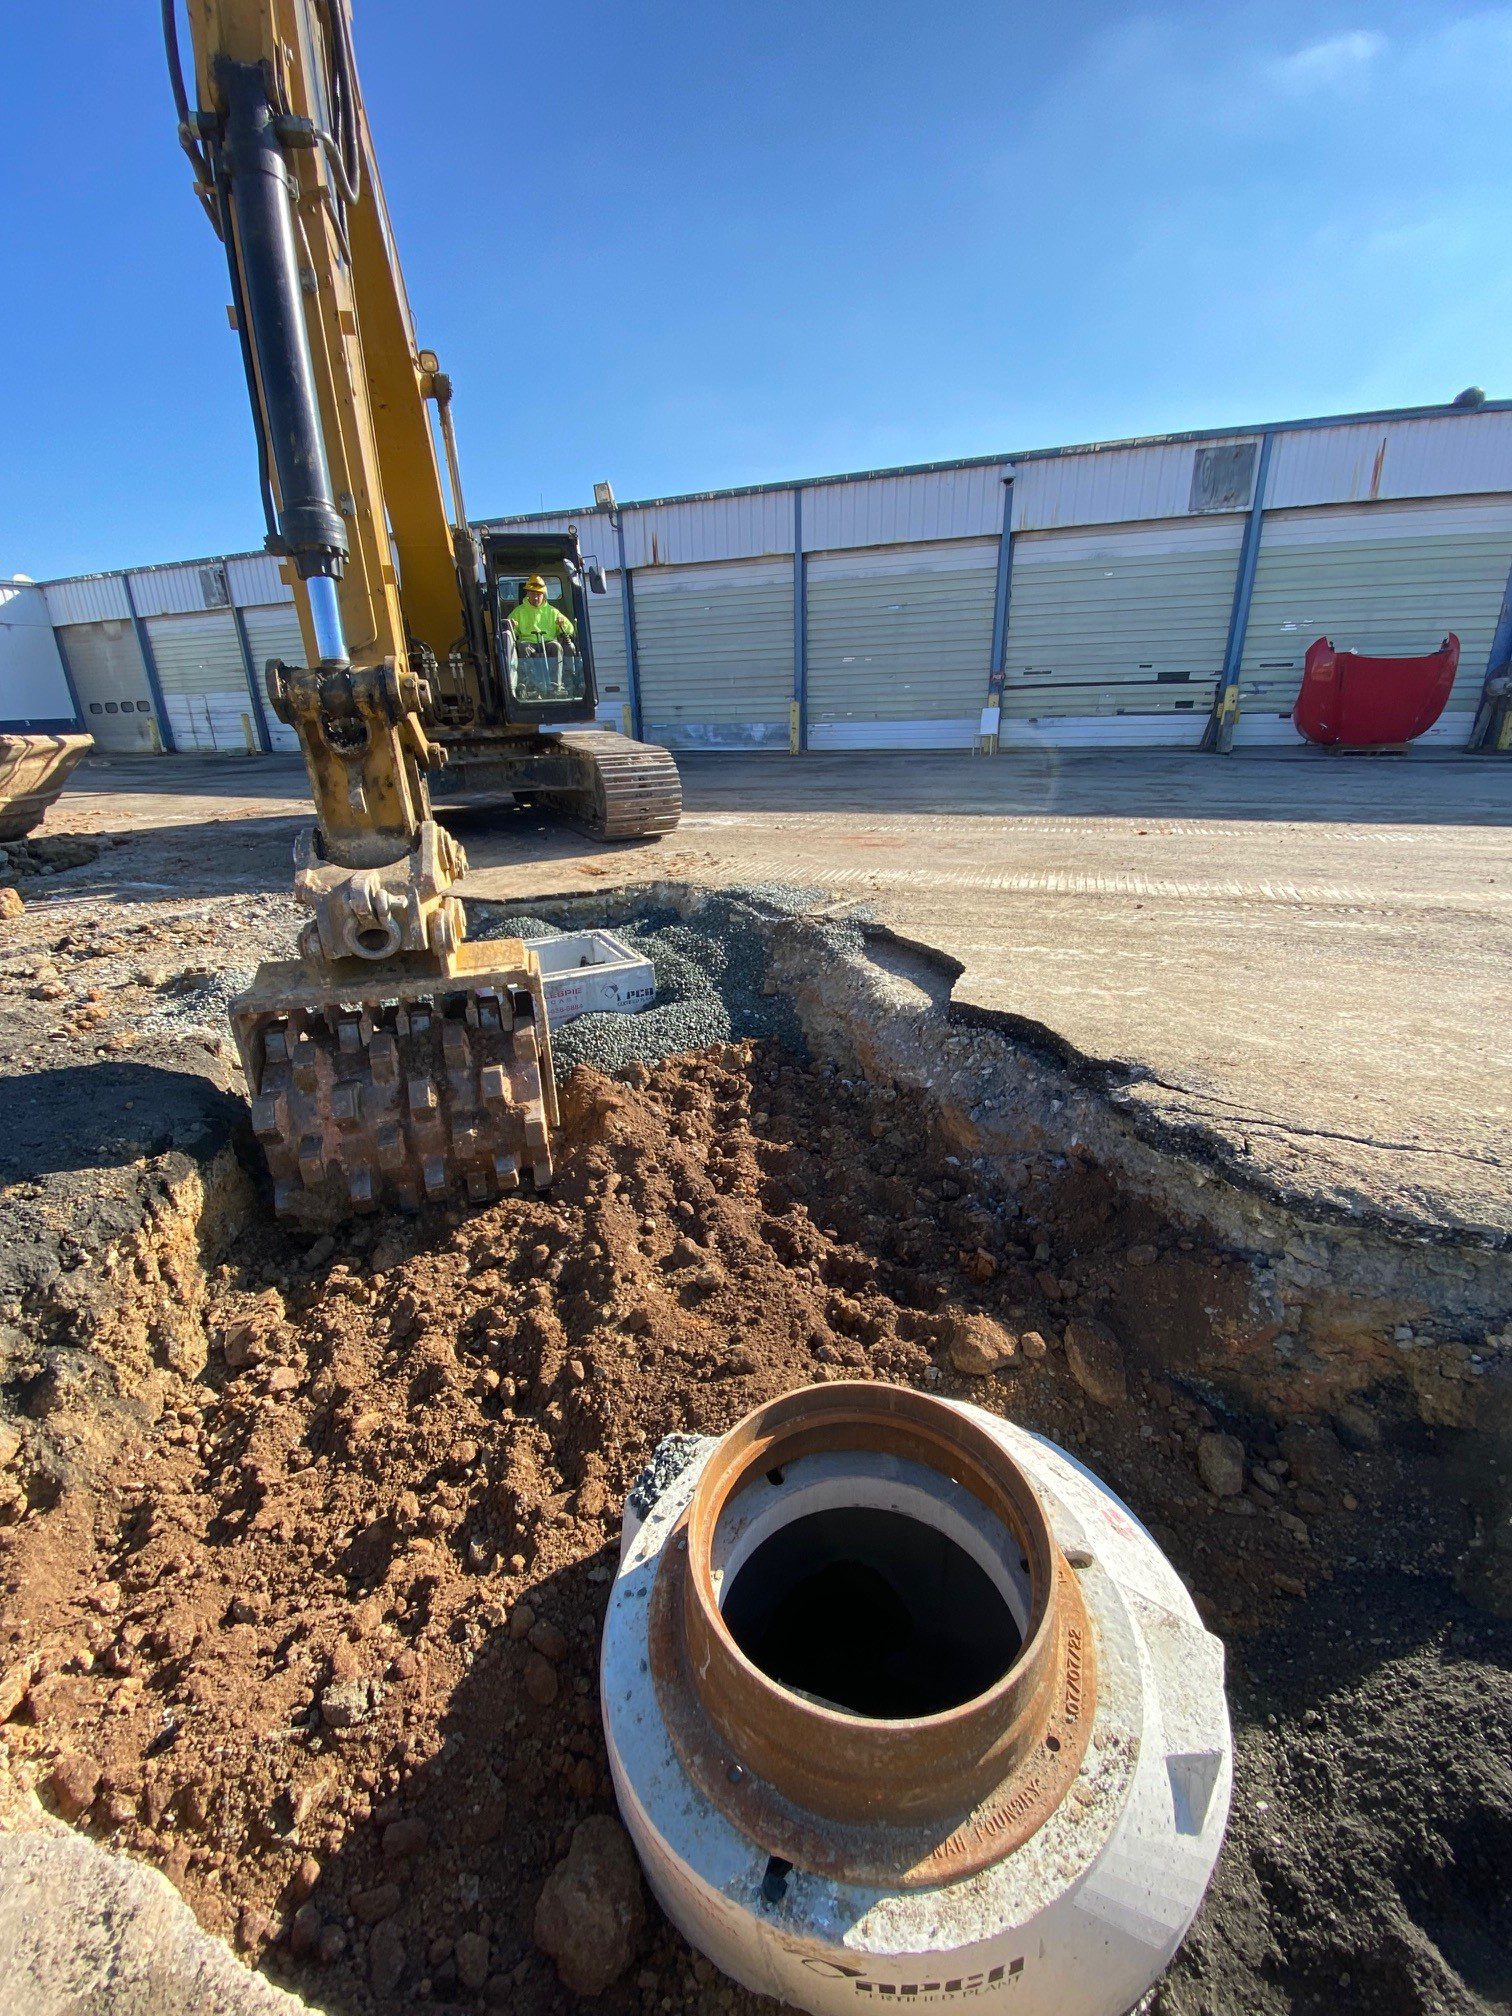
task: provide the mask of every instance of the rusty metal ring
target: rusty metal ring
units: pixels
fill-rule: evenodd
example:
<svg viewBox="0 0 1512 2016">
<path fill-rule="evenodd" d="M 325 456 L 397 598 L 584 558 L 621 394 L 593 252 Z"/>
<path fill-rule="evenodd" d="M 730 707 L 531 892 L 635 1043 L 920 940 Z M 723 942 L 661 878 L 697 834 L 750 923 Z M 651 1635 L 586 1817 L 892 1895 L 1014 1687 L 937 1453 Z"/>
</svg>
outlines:
<svg viewBox="0 0 1512 2016">
<path fill-rule="evenodd" d="M 971 1873 L 1022 1845 L 1060 1804 L 1081 1766 L 1095 1712 L 1095 1659 L 1091 1628 L 1076 1578 L 1057 1546 L 1033 1486 L 996 1437 L 961 1411 L 906 1388 L 862 1382 L 838 1382 L 793 1392 L 745 1417 L 715 1448 L 685 1513 L 663 1547 L 648 1616 L 652 1676 L 672 1743 L 697 1788 L 743 1833 L 795 1865 L 846 1879 L 921 1888 Z M 712 1571 L 712 1546 L 721 1514 L 751 1478 L 810 1454 L 842 1451 L 898 1455 L 940 1473 L 968 1491 L 1013 1534 L 1028 1567 L 1030 1605 L 1019 1653 L 994 1686 L 940 1715 L 888 1721 L 847 1714 L 781 1686 L 744 1655 L 723 1623 Z"/>
</svg>

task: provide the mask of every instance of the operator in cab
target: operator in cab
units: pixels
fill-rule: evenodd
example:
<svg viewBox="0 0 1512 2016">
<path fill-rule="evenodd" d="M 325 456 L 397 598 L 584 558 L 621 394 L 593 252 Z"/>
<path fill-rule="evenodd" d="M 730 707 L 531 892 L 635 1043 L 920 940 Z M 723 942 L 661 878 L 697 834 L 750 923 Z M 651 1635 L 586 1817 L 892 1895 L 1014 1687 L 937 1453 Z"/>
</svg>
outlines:
<svg viewBox="0 0 1512 2016">
<path fill-rule="evenodd" d="M 575 636 L 575 624 L 547 599 L 547 585 L 541 574 L 531 574 L 524 583 L 523 599 L 510 614 L 509 618 L 518 645 L 528 646 L 540 643 L 570 644 Z"/>
<path fill-rule="evenodd" d="M 547 584 L 540 574 L 531 574 L 524 583 L 523 598 L 509 616 L 527 687 L 537 687 L 539 698 L 563 691 L 563 653 L 575 640 L 575 623 L 547 600 Z M 537 673 L 533 678 L 528 669 L 533 663 Z"/>
</svg>

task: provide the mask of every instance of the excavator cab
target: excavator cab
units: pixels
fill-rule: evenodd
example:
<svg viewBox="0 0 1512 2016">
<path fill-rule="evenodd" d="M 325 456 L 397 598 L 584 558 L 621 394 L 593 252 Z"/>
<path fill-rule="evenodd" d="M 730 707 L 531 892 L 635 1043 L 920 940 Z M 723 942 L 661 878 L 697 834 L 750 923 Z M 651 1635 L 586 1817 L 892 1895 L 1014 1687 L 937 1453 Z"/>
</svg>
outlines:
<svg viewBox="0 0 1512 2016">
<path fill-rule="evenodd" d="M 493 622 L 506 721 L 512 724 L 549 725 L 594 721 L 597 703 L 588 608 L 590 573 L 579 552 L 576 536 L 570 533 L 558 535 L 487 534 L 483 540 L 486 589 Z M 546 582 L 546 602 L 571 621 L 575 635 L 558 643 L 522 643 L 509 619 L 525 600 L 525 582 L 537 574 Z M 602 573 L 596 580 L 602 593 Z"/>
</svg>

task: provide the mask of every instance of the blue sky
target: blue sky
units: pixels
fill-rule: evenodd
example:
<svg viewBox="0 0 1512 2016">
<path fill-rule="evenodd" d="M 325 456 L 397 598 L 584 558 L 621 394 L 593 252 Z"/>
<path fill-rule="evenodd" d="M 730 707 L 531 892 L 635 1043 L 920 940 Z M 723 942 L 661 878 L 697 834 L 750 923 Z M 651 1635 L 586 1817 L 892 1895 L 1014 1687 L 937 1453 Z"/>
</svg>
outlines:
<svg viewBox="0 0 1512 2016">
<path fill-rule="evenodd" d="M 624 0 L 553 13 L 489 0 L 359 0 L 356 45 L 419 334 L 453 373 L 468 506 L 477 515 L 583 502 L 600 475 L 630 497 L 1153 431 L 1446 399 L 1472 381 L 1499 395 L 1512 309 L 1506 128 L 1512 9 L 1388 4 L 1124 7 L 749 0 L 739 8 Z M 56 0 L 8 22 L 0 181 L 7 193 L 0 365 L 8 394 L 0 501 L 0 571 L 47 575 L 247 547 L 261 540 L 251 440 L 219 248 L 190 194 L 149 1 Z"/>
</svg>

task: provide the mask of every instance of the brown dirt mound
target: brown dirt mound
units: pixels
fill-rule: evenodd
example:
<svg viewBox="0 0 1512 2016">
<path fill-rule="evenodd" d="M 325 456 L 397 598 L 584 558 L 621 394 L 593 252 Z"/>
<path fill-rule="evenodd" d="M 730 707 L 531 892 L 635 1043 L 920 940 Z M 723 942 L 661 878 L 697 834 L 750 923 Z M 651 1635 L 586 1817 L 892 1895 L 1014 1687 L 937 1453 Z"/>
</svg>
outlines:
<svg viewBox="0 0 1512 2016">
<path fill-rule="evenodd" d="M 921 1136 L 904 1103 L 748 1043 L 607 1079 L 580 1071 L 567 1087 L 575 1145 L 550 1199 L 525 1196 L 449 1224 L 372 1223 L 303 1255 L 271 1228 L 248 1234 L 209 1287 L 205 1373 L 173 1380 L 169 1408 L 149 1433 L 126 1433 L 94 1491 L 71 1490 L 0 1531 L 0 1755 L 66 1819 L 166 1870 L 206 1925 L 328 2010 L 401 2011 L 425 2002 L 543 2012 L 573 2005 L 530 1933 L 540 1887 L 585 1813 L 613 1810 L 596 1702 L 596 1649 L 625 1492 L 662 1435 L 724 1429 L 756 1403 L 804 1381 L 860 1374 L 967 1396 L 1052 1435 L 1101 1472 L 1152 1526 L 1233 1648 L 1242 1745 L 1234 1834 L 1211 1905 L 1161 1998 L 1182 2016 L 1303 2007 L 1353 1963 L 1365 2006 L 1410 2012 L 1491 2007 L 1507 1944 L 1494 1886 L 1452 1874 L 1509 1826 L 1508 1685 L 1443 1586 L 1451 1532 L 1404 1456 L 1348 1450 L 1324 1432 L 1288 1444 L 1264 1423 L 1219 1421 L 1197 1395 L 1151 1370 L 1138 1280 L 1205 1263 L 1186 1241 L 1079 1170 L 994 1207 Z M 653 1917 L 636 1963 L 600 2005 L 615 2010 L 756 2009 Z M 1429 1726 L 1471 1702 L 1486 1772 L 1457 1774 L 1441 1837 L 1412 1827 L 1393 1804 L 1392 1755 L 1411 1748 L 1410 1799 L 1431 1797 Z M 1239 1486 L 1222 1498 L 1198 1474 L 1204 1436 L 1242 1429 Z M 1406 1519 L 1433 1588 L 1380 1569 Z M 1304 1687 L 1288 1660 L 1340 1658 L 1346 1670 Z"/>
</svg>

